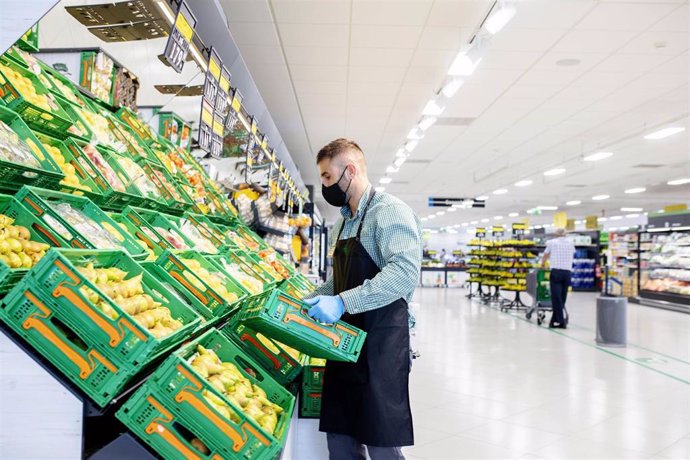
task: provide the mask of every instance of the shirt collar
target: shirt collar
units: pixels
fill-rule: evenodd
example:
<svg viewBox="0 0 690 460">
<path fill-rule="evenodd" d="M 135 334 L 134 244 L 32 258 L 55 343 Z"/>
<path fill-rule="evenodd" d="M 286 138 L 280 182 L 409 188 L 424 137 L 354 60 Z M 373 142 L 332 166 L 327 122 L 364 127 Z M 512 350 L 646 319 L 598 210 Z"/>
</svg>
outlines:
<svg viewBox="0 0 690 460">
<path fill-rule="evenodd" d="M 361 198 L 354 218 L 360 217 L 361 216 L 368 201 L 369 195 L 371 191 L 371 184 L 366 189 Z M 340 211 L 342 216 L 346 219 L 353 218 L 349 205 L 344 205 L 346 206 L 341 207 Z"/>
</svg>

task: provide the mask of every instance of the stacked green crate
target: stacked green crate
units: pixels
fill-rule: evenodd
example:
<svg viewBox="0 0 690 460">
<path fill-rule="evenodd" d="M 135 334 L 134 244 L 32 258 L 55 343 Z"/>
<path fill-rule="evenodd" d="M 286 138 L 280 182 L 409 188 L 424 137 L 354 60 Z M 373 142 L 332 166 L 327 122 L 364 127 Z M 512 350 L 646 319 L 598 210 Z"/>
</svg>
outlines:
<svg viewBox="0 0 690 460">
<path fill-rule="evenodd" d="M 302 381 L 300 395 L 300 412 L 299 414 L 301 418 L 318 418 L 320 417 L 323 382 L 325 372 L 326 360 L 318 358 L 306 357 L 304 361 L 302 376 Z"/>
</svg>

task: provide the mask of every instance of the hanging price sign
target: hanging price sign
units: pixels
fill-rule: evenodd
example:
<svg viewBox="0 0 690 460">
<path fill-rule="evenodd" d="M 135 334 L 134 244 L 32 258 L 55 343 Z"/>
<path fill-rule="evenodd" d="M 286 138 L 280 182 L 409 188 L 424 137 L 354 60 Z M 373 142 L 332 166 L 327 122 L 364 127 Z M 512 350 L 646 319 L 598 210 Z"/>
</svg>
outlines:
<svg viewBox="0 0 690 460">
<path fill-rule="evenodd" d="M 527 225 L 523 223 L 513 223 L 512 226 L 512 232 L 513 236 L 520 236 L 524 235 L 527 227 Z"/>
<path fill-rule="evenodd" d="M 163 57 L 167 62 L 177 73 L 181 73 L 185 61 L 187 57 L 197 21 L 195 17 L 184 1 L 180 1 L 177 15 L 164 50 Z"/>
<path fill-rule="evenodd" d="M 503 236 L 505 231 L 504 227 L 502 226 L 493 226 L 492 231 L 492 235 L 496 237 L 497 236 Z"/>
<path fill-rule="evenodd" d="M 212 141 L 211 146 L 211 155 L 217 158 L 221 158 L 222 154 L 224 133 L 224 123 L 223 119 L 221 115 L 216 112 L 213 117 Z"/>
<path fill-rule="evenodd" d="M 210 53 L 203 92 L 203 100 L 206 101 L 215 111 L 216 97 L 218 92 L 220 75 L 221 75 L 221 62 L 219 57 L 214 48 L 212 46 Z"/>
<path fill-rule="evenodd" d="M 486 229 L 484 228 L 479 227 L 477 228 L 476 229 L 475 236 L 478 238 L 484 238 L 486 235 Z"/>
<path fill-rule="evenodd" d="M 228 70 L 223 66 L 221 66 L 220 76 L 219 81 L 218 90 L 216 96 L 215 111 L 224 119 L 226 116 L 228 108 L 228 97 L 230 86 L 230 74 Z"/>
<path fill-rule="evenodd" d="M 211 150 L 211 146 L 213 133 L 213 124 L 214 120 L 213 113 L 213 109 L 207 101 L 203 100 L 202 99 L 201 118 L 199 126 L 198 141 L 200 148 L 208 152 Z"/>
</svg>

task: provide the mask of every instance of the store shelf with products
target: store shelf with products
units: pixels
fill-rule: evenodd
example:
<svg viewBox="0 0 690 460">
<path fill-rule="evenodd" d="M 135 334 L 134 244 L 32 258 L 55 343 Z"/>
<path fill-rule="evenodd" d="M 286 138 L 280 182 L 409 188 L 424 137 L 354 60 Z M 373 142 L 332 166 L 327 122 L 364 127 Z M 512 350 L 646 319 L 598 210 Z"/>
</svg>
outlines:
<svg viewBox="0 0 690 460">
<path fill-rule="evenodd" d="M 668 303 L 670 308 L 685 310 L 690 313 L 690 229 L 680 230 L 669 228 L 658 231 L 642 231 L 639 236 L 640 254 L 639 283 L 639 294 L 641 298 Z"/>
<path fill-rule="evenodd" d="M 638 231 L 635 229 L 622 232 L 609 232 L 609 240 L 608 249 L 605 253 L 607 258 L 607 266 L 609 270 L 609 276 L 618 280 L 621 284 L 619 288 L 615 288 L 611 285 L 609 291 L 632 299 L 638 296 L 638 275 L 640 251 L 639 248 L 639 238 Z"/>
<path fill-rule="evenodd" d="M 308 349 L 311 355 L 351 361 L 361 350 L 363 334 L 351 326 L 319 324 L 306 315 L 299 299 L 316 287 L 268 245 L 289 217 L 267 222 L 277 229 L 263 240 L 244 223 L 220 189 L 191 154 L 150 128 L 135 112 L 102 104 L 68 80 L 32 79 L 20 71 L 2 71 L 2 83 L 14 91 L 0 91 L 0 152 L 3 162 L 0 214 L 0 330 L 84 404 L 82 456 L 103 455 L 112 458 L 178 458 L 183 454 L 195 459 L 209 452 L 231 459 L 232 433 L 250 433 L 242 458 L 273 458 L 283 449 L 294 409 L 296 373 L 284 381 L 273 374 L 273 363 L 253 359 L 264 350 Z M 235 333 L 238 322 L 252 324 L 267 340 L 250 344 Z M 64 115 L 64 131 L 33 116 L 38 109 L 52 122 Z M 239 385 L 248 389 L 241 395 L 256 403 L 240 405 L 237 401 Z M 189 382 L 173 395 L 169 380 Z M 42 175 L 29 175 L 26 162 L 36 169 L 47 168 Z M 293 232 L 286 230 L 287 256 Z M 255 346 L 257 353 L 246 352 L 245 346 Z M 280 334 L 282 345 L 270 338 Z M 231 388 L 222 381 L 239 382 Z M 295 299 L 280 292 L 288 289 Z"/>
</svg>

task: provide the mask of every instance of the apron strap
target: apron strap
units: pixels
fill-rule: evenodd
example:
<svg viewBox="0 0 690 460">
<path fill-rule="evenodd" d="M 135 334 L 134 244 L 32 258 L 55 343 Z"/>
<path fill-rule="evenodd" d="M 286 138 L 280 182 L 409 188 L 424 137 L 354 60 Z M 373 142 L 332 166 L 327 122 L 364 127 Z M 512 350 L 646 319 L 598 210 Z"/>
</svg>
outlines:
<svg viewBox="0 0 690 460">
<path fill-rule="evenodd" d="M 364 209 L 360 222 L 356 236 L 356 240 L 359 241 L 362 230 L 365 217 L 369 206 L 376 193 L 375 189 L 370 196 Z"/>
</svg>

